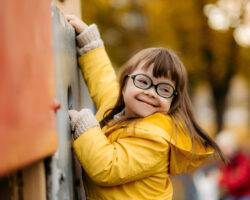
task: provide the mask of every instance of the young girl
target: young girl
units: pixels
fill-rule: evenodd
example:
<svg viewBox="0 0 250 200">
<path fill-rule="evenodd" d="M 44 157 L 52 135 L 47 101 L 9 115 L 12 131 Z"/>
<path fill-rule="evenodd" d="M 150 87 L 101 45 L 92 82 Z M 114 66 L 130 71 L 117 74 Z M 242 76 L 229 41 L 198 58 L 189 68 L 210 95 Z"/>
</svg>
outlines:
<svg viewBox="0 0 250 200">
<path fill-rule="evenodd" d="M 165 48 L 149 48 L 141 51 L 131 58 L 124 66 L 120 76 L 119 83 L 117 83 L 115 74 L 105 50 L 97 28 L 95 24 L 88 26 L 74 15 L 66 15 L 67 19 L 78 32 L 77 40 L 80 47 L 79 52 L 80 56 L 79 63 L 92 98 L 97 108 L 96 117 L 89 109 L 83 109 L 79 112 L 73 110 L 69 111 L 74 138 L 73 148 L 85 172 L 84 181 L 87 199 L 104 200 L 114 199 L 119 200 L 147 200 L 172 200 L 173 189 L 168 176 L 183 173 L 192 168 L 197 167 L 213 155 L 214 151 L 223 157 L 218 147 L 213 141 L 199 126 L 194 118 L 190 100 L 187 91 L 187 75 L 183 64 L 173 52 Z"/>
</svg>

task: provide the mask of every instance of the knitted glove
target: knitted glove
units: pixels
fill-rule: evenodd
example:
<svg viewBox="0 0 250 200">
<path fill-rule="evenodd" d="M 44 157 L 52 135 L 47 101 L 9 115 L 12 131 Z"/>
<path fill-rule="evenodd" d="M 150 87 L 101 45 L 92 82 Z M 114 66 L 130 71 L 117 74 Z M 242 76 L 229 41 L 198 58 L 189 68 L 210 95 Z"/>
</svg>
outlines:
<svg viewBox="0 0 250 200">
<path fill-rule="evenodd" d="M 76 37 L 78 44 L 80 48 L 79 50 L 78 48 L 78 53 L 80 56 L 88 52 L 89 51 L 94 49 L 100 47 L 104 46 L 103 42 L 100 37 L 100 34 L 96 25 L 94 24 L 91 25 L 87 27 L 89 28 L 87 28 Z"/>
<path fill-rule="evenodd" d="M 90 109 L 82 109 L 81 111 L 74 115 L 72 119 L 71 120 L 71 128 L 73 132 L 74 130 L 74 139 L 76 139 L 83 133 L 89 129 L 96 126 L 100 126 L 98 122 Z"/>
</svg>

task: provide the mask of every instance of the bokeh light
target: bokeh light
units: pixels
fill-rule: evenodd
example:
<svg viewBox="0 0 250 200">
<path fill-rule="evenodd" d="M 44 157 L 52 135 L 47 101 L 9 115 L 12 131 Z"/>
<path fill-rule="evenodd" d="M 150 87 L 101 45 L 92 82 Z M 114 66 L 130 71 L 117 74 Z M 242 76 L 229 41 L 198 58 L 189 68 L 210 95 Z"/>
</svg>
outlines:
<svg viewBox="0 0 250 200">
<path fill-rule="evenodd" d="M 225 31 L 229 29 L 229 28 L 233 28 L 234 30 L 234 36 L 235 40 L 240 46 L 245 47 L 250 47 L 250 1 L 248 0 L 220 0 L 215 4 L 207 4 L 204 8 L 204 12 L 208 19 L 208 24 L 212 29 L 221 31 Z"/>
</svg>

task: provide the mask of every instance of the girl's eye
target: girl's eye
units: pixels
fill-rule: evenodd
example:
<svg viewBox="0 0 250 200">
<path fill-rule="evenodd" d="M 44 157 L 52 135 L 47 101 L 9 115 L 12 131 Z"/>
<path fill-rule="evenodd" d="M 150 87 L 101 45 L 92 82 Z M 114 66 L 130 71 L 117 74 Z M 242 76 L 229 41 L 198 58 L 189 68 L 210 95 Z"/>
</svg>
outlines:
<svg viewBox="0 0 250 200">
<path fill-rule="evenodd" d="M 144 78 L 139 78 L 135 80 L 135 85 L 142 88 L 147 88 L 149 84 L 149 81 Z"/>
<path fill-rule="evenodd" d="M 160 88 L 159 86 L 158 90 L 162 95 L 164 95 L 172 93 L 172 91 L 171 87 L 164 85 L 160 85 Z"/>
<path fill-rule="evenodd" d="M 165 88 L 161 88 L 160 91 L 165 93 L 169 93 L 169 89 Z"/>
<path fill-rule="evenodd" d="M 141 80 L 143 79 L 139 80 L 140 83 L 146 85 L 148 84 L 146 80 Z"/>
</svg>

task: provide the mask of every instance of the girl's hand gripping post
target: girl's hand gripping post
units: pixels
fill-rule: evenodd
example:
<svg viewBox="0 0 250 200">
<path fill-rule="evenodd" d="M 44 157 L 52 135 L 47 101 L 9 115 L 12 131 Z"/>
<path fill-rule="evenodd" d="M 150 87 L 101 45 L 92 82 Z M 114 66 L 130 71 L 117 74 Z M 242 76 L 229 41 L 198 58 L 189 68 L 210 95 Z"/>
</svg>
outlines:
<svg viewBox="0 0 250 200">
<path fill-rule="evenodd" d="M 72 25 L 75 30 L 76 30 L 77 34 L 79 34 L 85 30 L 85 29 L 89 26 L 80 19 L 76 16 L 74 15 L 70 15 L 69 14 L 65 15 L 65 16 L 68 22 Z"/>
<path fill-rule="evenodd" d="M 75 110 L 69 110 L 68 113 L 70 118 L 71 128 L 74 133 L 74 139 L 77 139 L 78 137 L 89 129 L 93 127 L 99 126 L 99 122 L 98 122 L 90 109 L 85 109 L 87 108 L 83 109 L 79 112 Z"/>
</svg>

